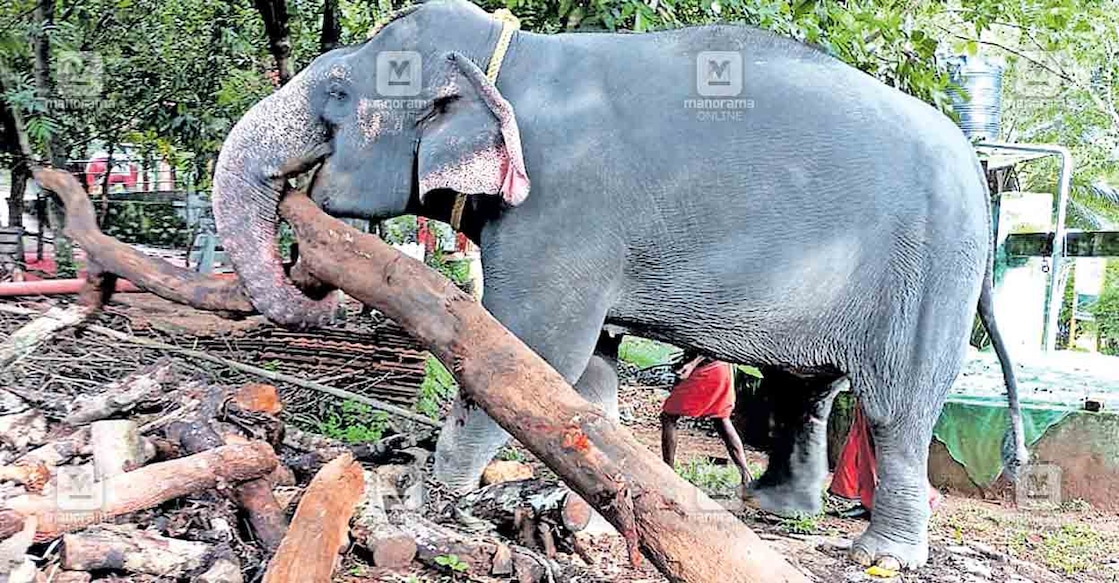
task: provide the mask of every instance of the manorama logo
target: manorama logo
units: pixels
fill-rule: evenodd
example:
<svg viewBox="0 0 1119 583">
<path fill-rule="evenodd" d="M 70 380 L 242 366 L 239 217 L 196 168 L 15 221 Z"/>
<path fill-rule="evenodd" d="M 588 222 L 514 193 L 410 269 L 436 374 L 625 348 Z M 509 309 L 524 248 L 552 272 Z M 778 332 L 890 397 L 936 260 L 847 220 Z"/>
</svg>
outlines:
<svg viewBox="0 0 1119 583">
<path fill-rule="evenodd" d="M 754 100 L 742 97 L 744 89 L 744 65 L 742 53 L 735 51 L 703 51 L 696 55 L 696 92 L 700 97 L 685 100 L 685 109 L 696 110 L 699 121 L 742 121 L 745 117 L 745 110 L 754 108 Z"/>
<path fill-rule="evenodd" d="M 379 98 L 373 101 L 373 108 L 385 110 L 420 109 L 424 106 L 423 99 L 415 99 L 422 92 L 422 55 L 414 51 L 384 51 L 377 54 L 376 61 L 376 88 Z"/>
</svg>

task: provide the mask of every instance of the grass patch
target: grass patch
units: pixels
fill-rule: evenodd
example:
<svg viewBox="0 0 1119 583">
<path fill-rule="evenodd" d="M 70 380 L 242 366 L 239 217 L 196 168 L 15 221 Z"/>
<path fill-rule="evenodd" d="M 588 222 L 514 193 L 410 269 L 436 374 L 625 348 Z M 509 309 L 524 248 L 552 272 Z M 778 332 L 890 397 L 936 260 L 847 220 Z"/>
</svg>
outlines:
<svg viewBox="0 0 1119 583">
<path fill-rule="evenodd" d="M 440 418 L 445 405 L 453 399 L 458 389 L 457 383 L 449 371 L 433 356 L 429 356 L 425 363 L 425 377 L 421 385 L 419 395 L 415 407 L 418 412 L 436 420 Z"/>
<path fill-rule="evenodd" d="M 732 465 L 723 465 L 717 464 L 705 457 L 692 457 L 676 465 L 676 471 L 683 478 L 711 496 L 729 496 L 734 494 L 736 489 L 741 483 L 741 477 L 736 467 Z M 755 468 L 750 468 L 753 473 Z"/>
<path fill-rule="evenodd" d="M 1086 524 L 1064 524 L 1054 531 L 1039 533 L 1035 531 L 1018 531 L 1011 540 L 1010 547 L 1017 555 L 1027 554 L 1038 557 L 1048 568 L 1070 575 L 1085 571 L 1095 566 L 1101 557 L 1107 556 L 1109 550 L 1106 539 Z"/>
<path fill-rule="evenodd" d="M 788 533 L 795 534 L 809 535 L 817 533 L 820 528 L 818 516 L 810 515 L 803 515 L 796 517 L 783 519 L 778 523 L 778 527 Z"/>
<path fill-rule="evenodd" d="M 680 349 L 668 344 L 633 336 L 625 335 L 619 347 L 619 360 L 643 369 L 650 367 L 669 363 L 680 353 Z"/>
<path fill-rule="evenodd" d="M 388 424 L 389 415 L 381 411 L 375 411 L 367 405 L 353 401 L 348 400 L 343 402 L 337 412 L 329 414 L 325 420 L 319 422 L 316 428 L 318 432 L 328 437 L 342 441 L 349 444 L 358 444 L 380 440 Z"/>
</svg>

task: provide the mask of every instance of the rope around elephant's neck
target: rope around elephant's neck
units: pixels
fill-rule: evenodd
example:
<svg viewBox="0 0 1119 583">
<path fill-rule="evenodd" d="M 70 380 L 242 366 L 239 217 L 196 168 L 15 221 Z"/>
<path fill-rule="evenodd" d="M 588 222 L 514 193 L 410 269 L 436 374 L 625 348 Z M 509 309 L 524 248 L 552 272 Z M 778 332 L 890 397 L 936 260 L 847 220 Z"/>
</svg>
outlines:
<svg viewBox="0 0 1119 583">
<path fill-rule="evenodd" d="M 494 17 L 503 24 L 500 36 L 489 61 L 486 72 L 487 79 L 492 83 L 496 83 L 502 63 L 507 52 L 514 32 L 520 28 L 520 20 L 507 9 L 500 9 L 494 12 Z M 463 193 L 457 193 L 452 208 L 450 219 L 450 225 L 456 231 L 460 231 L 460 226 L 468 195 Z"/>
</svg>

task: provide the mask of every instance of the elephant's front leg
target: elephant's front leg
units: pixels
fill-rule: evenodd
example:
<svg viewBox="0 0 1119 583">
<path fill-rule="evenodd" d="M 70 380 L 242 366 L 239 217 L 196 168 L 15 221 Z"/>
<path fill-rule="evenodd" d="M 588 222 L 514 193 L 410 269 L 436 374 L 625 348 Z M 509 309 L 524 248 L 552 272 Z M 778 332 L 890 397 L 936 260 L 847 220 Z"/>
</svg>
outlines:
<svg viewBox="0 0 1119 583">
<path fill-rule="evenodd" d="M 765 372 L 763 386 L 767 384 L 774 399 L 775 426 L 768 466 L 764 474 L 751 485 L 749 491 L 762 509 L 780 516 L 790 517 L 819 514 L 822 510 L 822 488 L 827 475 L 826 442 L 827 423 L 834 397 L 849 384 L 845 377 L 837 380 L 807 380 L 783 371 L 771 370 Z"/>
<path fill-rule="evenodd" d="M 609 279 L 617 274 L 617 270 L 606 270 L 588 275 L 576 288 L 571 281 L 556 277 L 570 271 L 563 265 L 555 265 L 561 259 L 528 249 L 506 246 L 484 259 L 485 294 L 482 301 L 494 317 L 538 354 L 587 398 L 604 403 L 606 412 L 616 418 L 617 377 L 608 355 L 593 355 L 615 287 Z M 476 488 L 482 472 L 509 437 L 484 411 L 459 396 L 438 440 L 435 461 L 435 477 L 458 492 Z M 493 265 L 519 265 L 519 270 L 495 269 Z"/>
<path fill-rule="evenodd" d="M 463 491 L 475 488 L 485 467 L 508 440 L 509 435 L 480 408 L 468 402 L 458 395 L 438 440 L 435 470 L 436 478 L 456 490 Z M 618 420 L 618 379 L 616 371 L 616 360 L 610 355 L 596 352 L 589 361 L 583 373 L 573 387 L 585 398 L 602 408 L 609 418 Z"/>
</svg>

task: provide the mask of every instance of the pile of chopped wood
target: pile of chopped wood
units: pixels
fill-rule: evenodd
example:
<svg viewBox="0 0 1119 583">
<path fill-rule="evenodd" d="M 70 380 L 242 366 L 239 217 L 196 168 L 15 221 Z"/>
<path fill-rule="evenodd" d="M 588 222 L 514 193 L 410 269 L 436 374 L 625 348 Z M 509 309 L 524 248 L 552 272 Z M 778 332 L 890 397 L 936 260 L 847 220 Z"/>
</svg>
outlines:
<svg viewBox="0 0 1119 583">
<path fill-rule="evenodd" d="M 107 576 L 130 581 L 185 580 L 215 583 L 256 580 L 301 582 L 328 581 L 352 539 L 359 560 L 380 569 L 408 570 L 424 566 L 444 572 L 523 581 L 551 581 L 570 568 L 553 559 L 561 552 L 577 552 L 573 534 L 585 528 L 591 517 L 590 507 L 563 487 L 531 479 L 495 484 L 454 500 L 428 488 L 425 476 L 436 432 L 431 428 L 392 434 L 375 443 L 350 446 L 285 425 L 278 417 L 284 407 L 274 386 L 256 383 L 233 386 L 213 384 L 183 374 L 172 358 L 162 358 L 108 385 L 81 395 L 62 406 L 65 416 L 48 415 L 11 391 L 0 390 L 0 450 L 10 462 L 0 467 L 0 559 L 9 561 L 0 568 L 13 581 L 87 581 Z"/>
</svg>

